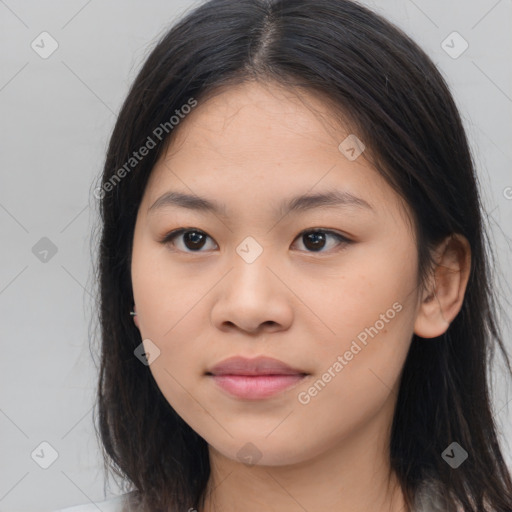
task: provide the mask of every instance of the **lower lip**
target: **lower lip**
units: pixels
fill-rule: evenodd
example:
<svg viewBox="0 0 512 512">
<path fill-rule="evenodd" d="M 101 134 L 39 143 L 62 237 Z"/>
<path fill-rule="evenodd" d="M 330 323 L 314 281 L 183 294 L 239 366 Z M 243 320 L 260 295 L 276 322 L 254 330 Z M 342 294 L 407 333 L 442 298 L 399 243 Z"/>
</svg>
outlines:
<svg viewBox="0 0 512 512">
<path fill-rule="evenodd" d="M 259 375 L 255 376 L 239 375 L 211 375 L 215 383 L 230 394 L 239 398 L 255 400 L 267 398 L 294 386 L 304 379 L 305 375 L 301 374 L 294 374 L 290 375 Z"/>
</svg>

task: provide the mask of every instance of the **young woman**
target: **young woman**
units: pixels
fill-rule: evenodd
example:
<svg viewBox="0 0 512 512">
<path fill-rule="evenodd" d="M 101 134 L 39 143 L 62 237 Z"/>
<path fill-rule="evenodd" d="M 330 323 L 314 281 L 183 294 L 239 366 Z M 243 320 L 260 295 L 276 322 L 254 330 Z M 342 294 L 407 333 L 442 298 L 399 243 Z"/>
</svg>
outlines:
<svg viewBox="0 0 512 512">
<path fill-rule="evenodd" d="M 492 350 L 498 346 L 511 370 L 499 331 L 476 173 L 460 116 L 444 79 L 425 53 L 403 32 L 368 9 L 348 0 L 210 0 L 189 13 L 162 38 L 145 62 L 124 103 L 111 138 L 100 188 L 102 231 L 99 262 L 102 344 L 98 394 L 99 430 L 107 467 L 128 482 L 127 495 L 101 504 L 101 510 L 232 512 L 287 511 L 387 512 L 512 511 L 512 481 L 499 447 L 488 382 Z"/>
</svg>

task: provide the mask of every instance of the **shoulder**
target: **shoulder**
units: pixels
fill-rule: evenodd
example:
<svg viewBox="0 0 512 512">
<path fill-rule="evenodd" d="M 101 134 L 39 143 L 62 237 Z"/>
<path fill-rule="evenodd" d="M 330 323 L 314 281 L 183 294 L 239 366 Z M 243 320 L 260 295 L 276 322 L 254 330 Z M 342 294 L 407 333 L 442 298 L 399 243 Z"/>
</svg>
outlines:
<svg viewBox="0 0 512 512">
<path fill-rule="evenodd" d="M 84 504 L 76 505 L 53 511 L 54 512 L 98 512 L 99 509 L 103 512 L 123 512 L 123 505 L 127 505 L 130 497 L 133 493 L 127 493 L 99 502 L 91 502 Z M 127 510 L 131 510 L 129 507 Z"/>
</svg>

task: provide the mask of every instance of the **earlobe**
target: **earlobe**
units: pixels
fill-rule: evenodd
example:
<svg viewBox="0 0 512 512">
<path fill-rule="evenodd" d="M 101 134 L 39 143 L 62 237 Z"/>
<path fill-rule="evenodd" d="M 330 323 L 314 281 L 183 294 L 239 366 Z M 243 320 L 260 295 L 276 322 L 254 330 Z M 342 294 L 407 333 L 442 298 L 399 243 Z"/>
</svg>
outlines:
<svg viewBox="0 0 512 512">
<path fill-rule="evenodd" d="M 130 312 L 130 313 L 133 317 L 134 322 L 138 329 L 139 327 L 139 326 L 137 314 L 135 304 L 133 307 L 133 311 Z"/>
<path fill-rule="evenodd" d="M 414 333 L 418 336 L 425 338 L 431 338 L 441 336 L 448 328 L 450 324 L 459 312 L 462 306 L 471 268 L 471 251 L 469 243 L 465 237 L 459 234 L 454 234 L 444 239 L 436 250 L 436 266 L 433 271 L 429 285 L 422 298 L 418 311 L 414 327 Z"/>
</svg>

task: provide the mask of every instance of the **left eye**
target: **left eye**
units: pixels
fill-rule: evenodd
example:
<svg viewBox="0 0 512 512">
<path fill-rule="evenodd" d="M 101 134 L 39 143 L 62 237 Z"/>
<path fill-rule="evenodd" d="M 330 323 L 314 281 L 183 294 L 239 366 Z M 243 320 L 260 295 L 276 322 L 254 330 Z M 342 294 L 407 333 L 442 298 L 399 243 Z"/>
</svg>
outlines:
<svg viewBox="0 0 512 512">
<path fill-rule="evenodd" d="M 304 245 L 309 247 L 313 249 L 323 249 L 326 245 L 326 241 L 328 237 L 335 238 L 338 242 L 333 247 L 339 246 L 343 247 L 352 241 L 340 234 L 329 230 L 315 229 L 314 230 L 304 231 L 298 235 L 297 239 L 301 239 L 305 240 Z M 329 252 L 325 251 L 314 250 L 309 252 Z"/>
<path fill-rule="evenodd" d="M 204 247 L 206 239 L 210 238 L 205 232 L 195 229 L 187 229 L 181 228 L 168 233 L 160 242 L 166 245 L 171 245 L 177 247 L 174 241 L 178 236 L 180 241 L 184 241 L 185 249 L 177 248 L 186 252 L 205 252 L 199 250 Z M 325 249 L 327 237 L 331 237 L 339 240 L 335 245 L 344 246 L 352 241 L 338 233 L 329 230 L 315 229 L 301 232 L 296 239 L 305 239 L 304 245 L 309 249 L 307 252 L 326 252 L 321 249 Z M 179 236 L 184 234 L 184 237 Z"/>
</svg>

